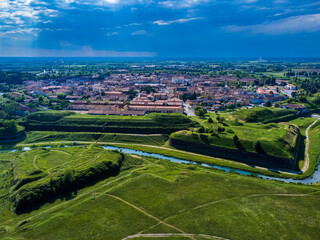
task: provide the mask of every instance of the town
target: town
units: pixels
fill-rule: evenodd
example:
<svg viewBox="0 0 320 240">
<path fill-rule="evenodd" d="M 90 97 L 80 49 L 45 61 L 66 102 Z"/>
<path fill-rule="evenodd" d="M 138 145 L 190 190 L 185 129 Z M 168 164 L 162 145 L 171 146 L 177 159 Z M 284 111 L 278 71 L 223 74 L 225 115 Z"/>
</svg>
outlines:
<svg viewBox="0 0 320 240">
<path fill-rule="evenodd" d="M 78 77 L 67 77 L 36 81 L 25 81 L 19 91 L 8 92 L 4 95 L 13 100 L 18 100 L 21 113 L 27 112 L 31 113 L 41 109 L 56 109 L 57 100 L 63 100 L 64 104 L 60 110 L 66 110 L 84 114 L 109 115 L 130 115 L 134 116 L 143 115 L 154 112 L 161 113 L 184 113 L 190 116 L 194 116 L 196 107 L 200 106 L 207 111 L 217 111 L 242 107 L 251 107 L 256 105 L 269 107 L 274 106 L 306 112 L 306 107 L 302 104 L 284 104 L 280 106 L 278 102 L 298 96 L 298 88 L 287 80 L 275 80 L 273 84 L 265 85 L 257 79 L 251 78 L 240 78 L 222 75 L 212 76 L 205 74 L 197 76 L 191 75 L 162 73 L 158 74 L 131 74 L 119 73 L 104 77 L 99 75 Z"/>
<path fill-rule="evenodd" d="M 318 198 L 320 174 L 319 162 L 320 158 L 320 64 L 309 61 L 275 60 L 203 61 L 115 61 L 96 59 L 37 59 L 0 61 L 0 170 L 0 238 L 23 239 L 135 239 L 154 237 L 177 239 L 220 239 L 277 239 L 280 225 L 285 239 L 293 239 L 298 231 L 291 230 L 314 223 L 300 238 L 312 239 L 319 234 L 319 209 L 315 208 Z M 239 238 L 238 229 L 242 231 L 243 238 Z M 292 220 L 283 222 L 289 215 Z M 307 211 L 311 216 L 304 218 Z"/>
</svg>

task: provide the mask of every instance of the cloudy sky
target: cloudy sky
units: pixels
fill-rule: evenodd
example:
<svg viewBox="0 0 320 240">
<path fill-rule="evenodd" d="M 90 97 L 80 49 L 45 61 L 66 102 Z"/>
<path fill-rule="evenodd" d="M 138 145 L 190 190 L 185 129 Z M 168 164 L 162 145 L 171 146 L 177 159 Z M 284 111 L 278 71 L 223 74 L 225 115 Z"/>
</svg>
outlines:
<svg viewBox="0 0 320 240">
<path fill-rule="evenodd" d="M 58 57 L 63 56 L 102 57 L 320 57 L 320 1 L 314 0 L 9 0 L 0 0 L 0 56 L 47 56 Z"/>
</svg>

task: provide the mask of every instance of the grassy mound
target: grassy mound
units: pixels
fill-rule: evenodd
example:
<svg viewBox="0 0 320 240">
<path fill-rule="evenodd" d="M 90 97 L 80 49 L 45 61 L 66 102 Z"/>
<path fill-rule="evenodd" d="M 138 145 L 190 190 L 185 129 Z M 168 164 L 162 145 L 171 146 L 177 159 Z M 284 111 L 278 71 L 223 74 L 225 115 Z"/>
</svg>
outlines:
<svg viewBox="0 0 320 240">
<path fill-rule="evenodd" d="M 295 110 L 286 109 L 272 108 L 254 107 L 256 108 L 244 109 L 240 110 L 234 113 L 234 116 L 239 118 L 239 119 L 249 123 L 258 122 L 270 122 L 280 120 L 284 118 L 291 117 L 295 116 L 296 112 Z"/>
<path fill-rule="evenodd" d="M 132 143 L 163 146 L 168 139 L 168 135 L 162 134 L 143 135 L 133 134 L 106 133 L 69 132 L 37 131 L 33 131 L 28 133 L 28 137 L 22 143 L 35 143 L 44 142 L 67 141 L 91 141 L 119 143 Z"/>
<path fill-rule="evenodd" d="M 29 121 L 30 120 L 44 122 L 49 121 L 47 122 L 53 121 L 57 121 L 65 117 L 70 116 L 75 114 L 74 112 L 60 111 L 39 111 L 41 112 L 36 112 L 28 116 Z"/>
<path fill-rule="evenodd" d="M 189 118 L 182 114 L 177 113 L 175 114 L 160 114 L 154 113 L 143 116 L 101 116 L 77 114 L 68 112 L 54 111 L 46 111 L 42 112 L 38 112 L 29 116 L 25 122 L 20 123 L 26 126 L 27 130 L 42 130 L 69 131 L 106 132 L 138 133 L 170 133 L 179 130 L 186 129 L 194 124 Z"/>
<path fill-rule="evenodd" d="M 219 134 L 217 132 L 213 133 L 198 133 L 185 130 L 170 134 L 170 137 L 176 139 L 191 142 L 214 145 L 215 146 L 240 150 L 250 152 L 257 152 L 254 148 L 254 142 L 259 141 L 265 154 L 276 157 L 289 158 L 294 158 L 296 143 L 298 134 L 293 128 L 289 128 L 289 124 L 268 124 L 257 127 L 256 125 L 234 126 L 223 133 Z M 235 142 L 234 136 L 236 135 L 239 140 Z"/>
<path fill-rule="evenodd" d="M 117 152 L 105 150 L 99 147 L 89 146 L 84 147 L 52 148 L 49 149 L 43 148 L 37 148 L 18 154 L 12 161 L 13 183 L 15 184 L 12 188 L 15 206 L 18 211 L 33 204 L 36 201 L 42 201 L 49 197 L 58 195 L 62 193 L 74 190 L 92 181 L 102 177 L 104 178 L 116 173 L 119 169 L 123 158 L 122 154 Z"/>
</svg>

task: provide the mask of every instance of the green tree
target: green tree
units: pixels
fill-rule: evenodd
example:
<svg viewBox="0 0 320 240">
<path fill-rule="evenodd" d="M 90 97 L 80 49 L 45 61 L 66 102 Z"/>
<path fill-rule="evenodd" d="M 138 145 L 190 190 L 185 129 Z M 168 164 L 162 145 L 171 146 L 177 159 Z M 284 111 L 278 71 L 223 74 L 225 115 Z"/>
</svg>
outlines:
<svg viewBox="0 0 320 240">
<path fill-rule="evenodd" d="M 264 151 L 262 147 L 261 142 L 258 140 L 256 140 L 253 144 L 253 148 L 256 152 L 261 154 L 265 152 Z"/>
<path fill-rule="evenodd" d="M 316 103 L 320 103 L 320 94 L 318 91 L 315 95 L 314 93 L 313 101 Z"/>
<path fill-rule="evenodd" d="M 195 114 L 198 116 L 204 116 L 207 112 L 207 110 L 203 108 L 202 108 L 199 106 L 198 105 L 195 109 Z"/>
<path fill-rule="evenodd" d="M 16 134 L 17 132 L 17 126 L 15 120 L 5 120 L 3 123 L 4 129 L 6 133 L 11 134 Z"/>
<path fill-rule="evenodd" d="M 15 118 L 15 116 L 16 116 L 19 109 L 19 105 L 17 103 L 13 102 L 10 103 L 5 106 L 5 108 L 7 113 L 11 118 Z"/>
<path fill-rule="evenodd" d="M 5 119 L 6 117 L 6 113 L 2 110 L 0 110 L 0 119 Z"/>
<path fill-rule="evenodd" d="M 205 132 L 205 128 L 202 126 L 198 129 L 198 133 L 204 133 Z"/>
<path fill-rule="evenodd" d="M 60 93 L 57 95 L 57 98 L 61 100 L 65 100 L 67 95 L 68 94 Z"/>
<path fill-rule="evenodd" d="M 272 105 L 273 104 L 269 101 L 268 100 L 265 104 L 265 107 L 271 107 Z"/>
<path fill-rule="evenodd" d="M 222 133 L 226 130 L 225 129 L 224 127 L 220 127 L 219 125 L 218 129 L 218 133 Z"/>
</svg>

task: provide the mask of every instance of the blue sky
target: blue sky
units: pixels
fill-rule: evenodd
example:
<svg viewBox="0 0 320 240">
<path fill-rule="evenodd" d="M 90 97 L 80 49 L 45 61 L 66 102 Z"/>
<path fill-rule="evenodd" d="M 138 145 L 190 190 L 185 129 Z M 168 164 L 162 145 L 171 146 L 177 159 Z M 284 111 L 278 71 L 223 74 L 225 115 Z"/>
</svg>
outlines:
<svg viewBox="0 0 320 240">
<path fill-rule="evenodd" d="M 314 0 L 180 0 L 53 0 L 0 0 L 0 56 L 23 56 L 60 57 L 64 56 L 77 57 L 208 57 L 320 57 L 320 1 Z"/>
</svg>

